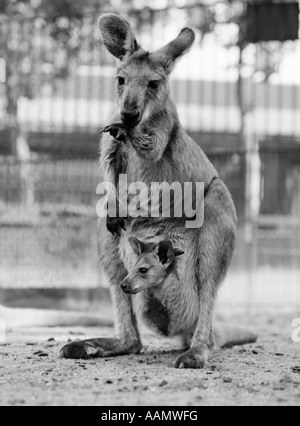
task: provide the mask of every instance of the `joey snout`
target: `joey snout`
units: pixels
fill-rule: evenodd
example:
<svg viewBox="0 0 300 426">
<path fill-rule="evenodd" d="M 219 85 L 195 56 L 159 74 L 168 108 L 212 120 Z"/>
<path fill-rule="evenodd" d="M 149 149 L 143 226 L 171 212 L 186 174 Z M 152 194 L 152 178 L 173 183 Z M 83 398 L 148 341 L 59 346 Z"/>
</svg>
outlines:
<svg viewBox="0 0 300 426">
<path fill-rule="evenodd" d="M 140 289 L 134 285 L 132 281 L 127 277 L 120 285 L 123 292 L 127 294 L 136 294 L 142 290 Z"/>
</svg>

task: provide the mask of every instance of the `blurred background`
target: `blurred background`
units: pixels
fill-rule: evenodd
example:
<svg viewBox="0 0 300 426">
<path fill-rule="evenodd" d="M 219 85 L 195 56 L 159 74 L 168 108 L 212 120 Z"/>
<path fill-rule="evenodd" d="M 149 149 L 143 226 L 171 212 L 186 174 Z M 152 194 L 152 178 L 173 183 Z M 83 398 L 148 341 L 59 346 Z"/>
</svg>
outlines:
<svg viewBox="0 0 300 426">
<path fill-rule="evenodd" d="M 239 238 L 234 260 L 220 296 L 220 304 L 244 309 L 296 307 L 300 299 L 300 72 L 299 3 L 294 1 L 190 0 L 43 0 L 0 0 L 0 57 L 6 61 L 6 83 L 0 83 L 0 303 L 13 307 L 65 308 L 88 309 L 89 302 L 107 299 L 106 283 L 97 262 L 96 207 L 96 188 L 102 177 L 98 162 L 98 150 L 101 128 L 110 122 L 109 113 L 115 98 L 114 75 L 114 59 L 108 55 L 100 41 L 97 19 L 102 12 L 118 12 L 129 18 L 144 49 L 155 49 L 170 41 L 186 25 L 193 27 L 197 34 L 197 42 L 189 54 L 178 64 L 171 81 L 172 96 L 176 102 L 183 125 L 209 156 L 232 193 L 239 215 Z"/>
</svg>

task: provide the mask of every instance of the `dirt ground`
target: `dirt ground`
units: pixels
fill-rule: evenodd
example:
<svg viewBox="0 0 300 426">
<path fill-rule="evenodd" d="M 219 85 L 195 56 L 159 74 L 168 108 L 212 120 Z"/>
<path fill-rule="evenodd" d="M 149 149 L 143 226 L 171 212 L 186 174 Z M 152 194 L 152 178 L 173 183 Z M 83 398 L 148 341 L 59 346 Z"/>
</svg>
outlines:
<svg viewBox="0 0 300 426">
<path fill-rule="evenodd" d="M 261 335 L 257 344 L 215 352 L 209 367 L 205 370 L 176 370 L 172 366 L 180 351 L 179 343 L 159 338 L 148 332 L 142 336 L 146 348 L 141 354 L 115 358 L 86 361 L 60 360 L 57 355 L 60 348 L 66 341 L 99 336 L 112 336 L 113 330 L 109 327 L 104 327 L 100 330 L 91 328 L 40 328 L 8 331 L 7 343 L 0 346 L 0 404 L 9 406 L 42 405 L 92 405 L 96 406 L 113 405 L 186 405 L 190 406 L 215 405 L 300 405 L 300 344 L 293 343 L 291 339 L 293 318 L 300 317 L 300 313 L 290 313 L 282 314 L 255 314 L 247 316 L 223 314 L 226 321 L 235 322 L 241 325 L 249 325 Z"/>
</svg>

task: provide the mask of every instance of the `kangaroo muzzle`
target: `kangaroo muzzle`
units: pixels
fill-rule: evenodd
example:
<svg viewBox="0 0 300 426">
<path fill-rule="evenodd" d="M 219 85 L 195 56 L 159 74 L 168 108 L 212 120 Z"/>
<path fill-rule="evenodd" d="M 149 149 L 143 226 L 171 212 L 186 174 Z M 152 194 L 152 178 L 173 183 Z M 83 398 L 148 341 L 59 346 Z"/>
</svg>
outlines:
<svg viewBox="0 0 300 426">
<path fill-rule="evenodd" d="M 138 108 L 133 108 L 135 109 L 123 109 L 121 112 L 121 119 L 124 125 L 132 128 L 139 124 L 141 118 L 141 114 Z"/>
</svg>

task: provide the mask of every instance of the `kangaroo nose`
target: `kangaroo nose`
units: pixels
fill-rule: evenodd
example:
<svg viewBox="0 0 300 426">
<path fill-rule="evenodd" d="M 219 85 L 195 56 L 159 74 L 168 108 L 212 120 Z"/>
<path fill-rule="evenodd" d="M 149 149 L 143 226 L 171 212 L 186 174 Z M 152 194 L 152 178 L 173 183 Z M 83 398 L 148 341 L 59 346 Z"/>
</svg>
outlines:
<svg viewBox="0 0 300 426">
<path fill-rule="evenodd" d="M 132 109 L 134 110 L 123 110 L 121 114 L 122 121 L 126 124 L 130 126 L 134 126 L 139 123 L 140 117 L 140 112 L 136 109 Z"/>
</svg>

